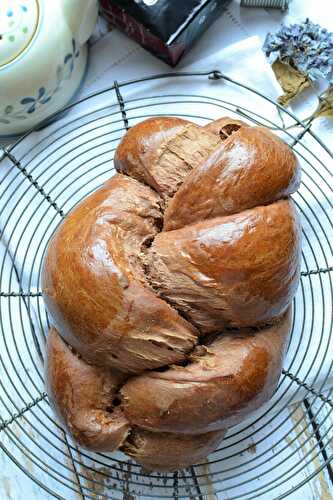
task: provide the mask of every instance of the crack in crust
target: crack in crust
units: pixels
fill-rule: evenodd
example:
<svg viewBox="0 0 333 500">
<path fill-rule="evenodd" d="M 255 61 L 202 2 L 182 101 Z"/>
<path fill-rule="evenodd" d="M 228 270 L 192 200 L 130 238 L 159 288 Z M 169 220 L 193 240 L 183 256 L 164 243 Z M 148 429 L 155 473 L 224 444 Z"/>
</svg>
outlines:
<svg viewBox="0 0 333 500">
<path fill-rule="evenodd" d="M 122 450 L 150 470 L 176 470 L 202 460 L 219 444 L 229 426 L 235 425 L 270 398 L 277 386 L 291 325 L 290 305 L 299 280 L 300 248 L 300 224 L 289 195 L 297 189 L 300 181 L 299 166 L 294 155 L 284 143 L 265 129 L 249 126 L 238 120 L 222 118 L 203 127 L 175 118 L 152 118 L 130 129 L 117 148 L 115 163 L 118 173 L 99 190 L 88 198 L 68 216 L 50 243 L 43 268 L 43 288 L 45 301 L 55 327 L 48 336 L 47 389 L 55 410 L 75 439 L 85 448 L 101 451 Z"/>
</svg>

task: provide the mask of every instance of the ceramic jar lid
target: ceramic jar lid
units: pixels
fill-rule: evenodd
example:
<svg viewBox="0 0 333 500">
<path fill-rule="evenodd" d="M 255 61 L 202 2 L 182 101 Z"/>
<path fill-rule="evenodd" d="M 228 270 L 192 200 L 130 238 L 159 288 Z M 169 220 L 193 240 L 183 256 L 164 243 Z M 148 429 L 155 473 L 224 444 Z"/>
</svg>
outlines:
<svg viewBox="0 0 333 500">
<path fill-rule="evenodd" d="M 0 5 L 0 68 L 13 61 L 25 51 L 32 41 L 37 30 L 40 16 L 39 0 L 1 0 Z"/>
</svg>

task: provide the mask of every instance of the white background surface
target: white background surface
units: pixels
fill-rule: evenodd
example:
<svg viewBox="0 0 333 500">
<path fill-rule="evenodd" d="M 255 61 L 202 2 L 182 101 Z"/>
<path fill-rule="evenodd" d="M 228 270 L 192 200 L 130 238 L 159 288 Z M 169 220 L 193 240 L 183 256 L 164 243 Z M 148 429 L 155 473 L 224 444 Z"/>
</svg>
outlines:
<svg viewBox="0 0 333 500">
<path fill-rule="evenodd" d="M 331 0 L 292 0 L 289 12 L 282 16 L 279 12 L 253 9 L 240 9 L 237 1 L 233 3 L 224 16 L 215 22 L 195 47 L 181 63 L 177 70 L 192 68 L 207 69 L 217 67 L 228 74 L 232 73 L 237 78 L 252 85 L 273 97 L 278 94 L 278 89 L 259 49 L 267 31 L 276 30 L 281 21 L 288 23 L 303 20 L 308 17 L 333 31 L 333 6 Z M 91 61 L 83 93 L 91 92 L 109 85 L 116 79 L 120 81 L 149 74 L 171 70 L 166 65 L 153 57 L 120 33 L 113 32 L 93 41 L 91 49 Z M 25 500 L 46 499 L 53 498 L 31 482 L 4 454 L 0 453 L 1 474 L 0 489 L 0 499 Z M 309 482 L 301 489 L 288 497 L 293 500 L 302 499 L 333 499 L 333 488 L 326 472 L 322 472 L 319 476 Z M 316 126 L 317 130 L 328 144 L 333 127 L 326 121 L 320 120 Z M 298 104 L 295 110 L 304 117 L 314 102 L 310 94 L 303 105 Z M 309 424 L 306 415 L 298 414 L 302 427 Z M 309 465 L 304 477 L 312 472 L 313 466 Z M 290 419 L 296 419 L 291 405 L 290 410 Z M 273 497 L 269 495 L 260 497 L 268 500 Z M 332 453 L 333 449 L 327 449 L 328 456 Z M 27 465 L 33 473 L 32 464 Z M 240 45 L 231 47 L 238 41 Z M 251 38 L 257 35 L 260 40 Z M 218 496 L 220 500 L 228 497 Z M 74 494 L 70 499 L 77 498 Z M 100 495 L 95 498 L 104 498 Z M 212 493 L 211 498 L 216 498 Z M 243 57 L 239 58 L 241 52 Z"/>
</svg>

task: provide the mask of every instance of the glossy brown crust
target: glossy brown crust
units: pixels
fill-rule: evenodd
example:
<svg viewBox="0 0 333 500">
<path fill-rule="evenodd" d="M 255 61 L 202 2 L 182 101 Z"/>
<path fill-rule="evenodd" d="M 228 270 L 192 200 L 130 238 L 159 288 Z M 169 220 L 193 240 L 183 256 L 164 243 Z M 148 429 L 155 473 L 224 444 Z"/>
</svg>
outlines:
<svg viewBox="0 0 333 500">
<path fill-rule="evenodd" d="M 180 317 L 177 312 L 145 285 L 138 258 L 145 241 L 157 233 L 155 224 L 159 217 L 158 196 L 149 188 L 128 177 L 118 174 L 76 208 L 66 219 L 50 243 L 44 265 L 43 278 L 44 299 L 55 324 L 62 337 L 90 362 L 98 365 L 114 367 L 126 372 L 138 372 L 178 361 L 184 358 L 186 353 L 192 349 L 197 340 L 195 328 Z"/>
<path fill-rule="evenodd" d="M 246 209 L 276 201 L 293 193 L 298 189 L 300 181 L 300 168 L 295 156 L 287 145 L 276 136 L 264 129 L 247 127 L 242 127 L 221 143 L 219 147 L 215 148 L 211 155 L 186 177 L 184 182 L 168 205 L 164 218 L 164 227 L 166 231 L 176 229 L 192 223 L 214 217 L 238 213 Z"/>
<path fill-rule="evenodd" d="M 168 471 L 175 471 L 201 462 L 212 452 L 216 449 L 222 440 L 225 434 L 225 430 L 195 435 L 197 436 L 169 433 L 155 433 L 147 431 L 143 429 L 135 429 L 130 435 L 122 448 L 125 453 L 134 459 L 147 470 Z"/>
<path fill-rule="evenodd" d="M 237 424 L 271 398 L 280 377 L 283 359 L 289 336 L 291 325 L 291 314 L 290 309 L 277 324 L 257 331 L 242 330 L 233 332 L 225 332 L 209 345 L 198 347 L 191 357 L 187 367 L 174 366 L 164 372 L 152 372 L 131 379 L 121 389 L 124 413 L 130 422 L 141 427 L 154 431 L 190 433 L 194 434 L 227 428 Z"/>
<path fill-rule="evenodd" d="M 167 117 L 161 118 L 150 118 L 139 123 L 130 129 L 124 136 L 117 148 L 114 158 L 114 165 L 118 172 L 126 174 L 138 180 L 155 188 L 157 187 L 154 177 L 150 172 L 149 166 L 146 161 L 146 155 L 150 156 L 150 158 L 154 155 L 158 156 L 157 151 L 171 138 L 181 131 L 190 122 L 177 118 Z"/>
<path fill-rule="evenodd" d="M 54 328 L 49 331 L 47 346 L 47 356 L 46 379 L 47 390 L 50 401 L 61 422 L 66 425 L 73 437 L 81 446 L 94 451 L 113 451 L 123 444 L 129 432 L 130 427 L 126 418 L 119 409 L 113 411 L 112 402 L 120 386 L 125 381 L 124 374 L 104 368 L 89 365 L 75 354 L 64 342 Z"/>
<path fill-rule="evenodd" d="M 136 179 L 149 185 L 161 195 L 163 199 L 167 199 L 174 194 L 190 171 L 198 166 L 202 161 L 220 142 L 220 138 L 214 134 L 193 123 L 175 118 L 150 118 L 130 129 L 121 142 L 117 149 L 114 160 L 115 167 L 120 172 L 128 174 Z"/>
<path fill-rule="evenodd" d="M 73 437 L 84 447 L 98 451 L 110 451 L 119 448 L 150 470 L 176 470 L 201 461 L 218 445 L 227 427 L 239 423 L 270 398 L 277 385 L 290 329 L 290 306 L 299 278 L 300 248 L 300 226 L 292 201 L 288 198 L 276 202 L 298 188 L 299 172 L 293 153 L 268 131 L 228 118 L 222 118 L 203 127 L 172 117 L 148 119 L 129 130 L 116 151 L 115 165 L 120 172 L 71 212 L 51 240 L 43 266 L 43 292 L 48 311 L 54 326 L 49 335 L 46 372 L 48 392 L 56 412 Z"/>
<path fill-rule="evenodd" d="M 259 325 L 273 320 L 285 311 L 294 295 L 299 281 L 300 253 L 300 224 L 292 200 L 281 200 L 267 206 L 250 209 L 239 214 L 213 219 L 195 224 L 173 231 L 160 233 L 155 238 L 148 257 L 148 268 L 152 284 L 161 297 L 182 311 L 184 315 L 204 333 L 221 330 L 226 325 L 238 327 Z"/>
</svg>

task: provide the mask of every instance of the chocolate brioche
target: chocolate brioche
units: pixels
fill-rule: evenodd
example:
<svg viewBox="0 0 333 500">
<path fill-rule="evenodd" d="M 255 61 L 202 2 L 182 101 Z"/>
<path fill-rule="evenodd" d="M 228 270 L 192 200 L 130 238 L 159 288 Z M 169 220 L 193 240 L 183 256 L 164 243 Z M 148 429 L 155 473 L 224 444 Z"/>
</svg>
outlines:
<svg viewBox="0 0 333 500">
<path fill-rule="evenodd" d="M 301 242 L 300 222 L 290 195 L 297 190 L 300 182 L 300 167 L 291 149 L 270 131 L 228 118 L 222 118 L 204 127 L 171 116 L 147 119 L 129 130 L 117 148 L 114 161 L 118 173 L 76 207 L 65 219 L 50 241 L 43 266 L 43 294 L 52 324 L 47 343 L 46 384 L 51 403 L 63 424 L 82 447 L 105 452 L 120 449 L 148 469 L 176 470 L 201 461 L 218 446 L 228 428 L 239 423 L 270 399 L 278 384 L 291 327 L 291 303 L 299 282 Z"/>
</svg>

